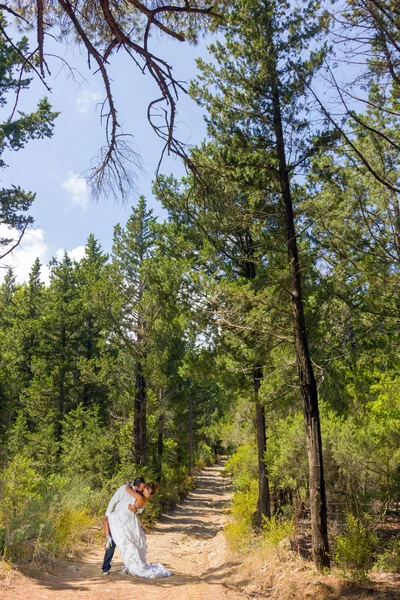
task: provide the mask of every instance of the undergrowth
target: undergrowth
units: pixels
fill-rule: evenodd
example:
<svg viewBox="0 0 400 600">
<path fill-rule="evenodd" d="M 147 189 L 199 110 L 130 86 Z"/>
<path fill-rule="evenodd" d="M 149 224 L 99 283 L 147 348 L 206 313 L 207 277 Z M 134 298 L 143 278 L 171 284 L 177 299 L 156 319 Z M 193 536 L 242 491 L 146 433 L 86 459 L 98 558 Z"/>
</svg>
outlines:
<svg viewBox="0 0 400 600">
<path fill-rule="evenodd" d="M 100 488 L 89 484 L 81 477 L 72 478 L 58 475 L 41 480 L 28 460 L 16 465 L 15 473 L 7 473 L 7 479 L 3 478 L 0 507 L 0 556 L 3 572 L 9 561 L 35 562 L 67 558 L 86 545 L 92 545 L 103 541 L 101 521 L 112 494 L 126 481 L 130 479 L 125 472 L 109 480 Z M 182 500 L 195 485 L 195 477 L 184 468 L 167 471 L 158 493 L 148 502 L 140 519 L 143 526 L 149 526 L 163 513 Z M 152 473 L 143 473 L 147 480 L 153 479 Z"/>
<path fill-rule="evenodd" d="M 230 520 L 225 529 L 226 539 L 231 550 L 252 556 L 258 553 L 266 557 L 272 555 L 278 559 L 288 560 L 289 555 L 295 556 L 291 549 L 296 546 L 294 539 L 297 533 L 304 535 L 304 530 L 296 531 L 293 506 L 289 504 L 279 505 L 279 511 L 269 520 L 265 519 L 260 531 L 256 529 L 256 512 L 258 492 L 256 453 L 253 445 L 249 444 L 239 447 L 226 464 L 225 473 L 232 477 L 234 491 L 230 513 Z M 400 540 L 396 538 L 389 540 L 383 538 L 379 539 L 375 531 L 376 522 L 366 514 L 356 517 L 350 513 L 346 515 L 345 523 L 335 522 L 335 529 L 340 530 L 331 536 L 331 556 L 333 569 L 338 571 L 340 575 L 357 582 L 367 578 L 372 569 L 374 571 L 400 573 Z"/>
</svg>

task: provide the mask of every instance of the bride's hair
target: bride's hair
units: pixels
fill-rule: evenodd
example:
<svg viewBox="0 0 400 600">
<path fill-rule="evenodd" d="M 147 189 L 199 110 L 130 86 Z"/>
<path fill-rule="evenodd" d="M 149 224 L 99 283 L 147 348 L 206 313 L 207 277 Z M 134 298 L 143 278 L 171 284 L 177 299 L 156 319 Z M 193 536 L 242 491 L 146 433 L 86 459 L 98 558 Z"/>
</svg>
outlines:
<svg viewBox="0 0 400 600">
<path fill-rule="evenodd" d="M 150 495 L 154 495 L 156 493 L 157 489 L 157 485 L 153 482 L 148 482 L 147 481 L 146 486 L 150 493 Z"/>
</svg>

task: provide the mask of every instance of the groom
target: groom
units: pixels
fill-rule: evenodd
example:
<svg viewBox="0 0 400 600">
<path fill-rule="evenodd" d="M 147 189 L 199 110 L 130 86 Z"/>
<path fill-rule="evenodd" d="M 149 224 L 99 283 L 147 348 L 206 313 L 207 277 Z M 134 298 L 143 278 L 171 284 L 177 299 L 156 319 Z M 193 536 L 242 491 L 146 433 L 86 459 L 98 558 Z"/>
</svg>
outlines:
<svg viewBox="0 0 400 600">
<path fill-rule="evenodd" d="M 126 490 L 126 483 L 117 490 L 109 502 L 105 516 L 103 518 L 103 530 L 106 536 L 106 550 L 103 562 L 102 569 L 103 575 L 108 575 L 111 568 L 111 563 L 114 553 L 116 545 L 112 537 L 112 532 L 110 531 L 108 519 L 109 515 L 114 511 L 119 503 L 125 503 L 128 505 L 132 499 L 130 495 Z M 130 485 L 137 493 L 142 493 L 146 485 L 144 477 L 136 477 Z"/>
</svg>

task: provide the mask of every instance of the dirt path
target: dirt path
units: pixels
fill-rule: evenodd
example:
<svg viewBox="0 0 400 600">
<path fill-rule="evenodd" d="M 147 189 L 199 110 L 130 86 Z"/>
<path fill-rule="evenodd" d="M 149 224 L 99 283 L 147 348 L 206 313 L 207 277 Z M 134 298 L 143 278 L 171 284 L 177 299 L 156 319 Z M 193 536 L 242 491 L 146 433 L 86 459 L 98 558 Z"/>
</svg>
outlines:
<svg viewBox="0 0 400 600">
<path fill-rule="evenodd" d="M 157 526 L 148 536 L 148 561 L 162 563 L 175 573 L 171 578 L 152 580 L 143 580 L 137 577 L 121 574 L 122 562 L 116 553 L 111 574 L 107 577 L 102 576 L 100 568 L 104 550 L 99 549 L 72 565 L 49 572 L 43 566 L 43 571 L 24 569 L 19 573 L 13 573 L 8 585 L 1 584 L 0 600 L 76 600 L 80 599 L 107 600 L 131 600 L 140 596 L 154 600 L 207 600 L 210 596 L 214 600 L 243 600 L 243 595 L 229 588 L 229 579 L 236 564 L 228 561 L 222 529 L 226 517 L 221 509 L 230 499 L 229 485 L 221 476 L 221 465 L 204 469 L 198 480 L 198 486 L 181 505 L 168 515 L 163 516 Z"/>
</svg>

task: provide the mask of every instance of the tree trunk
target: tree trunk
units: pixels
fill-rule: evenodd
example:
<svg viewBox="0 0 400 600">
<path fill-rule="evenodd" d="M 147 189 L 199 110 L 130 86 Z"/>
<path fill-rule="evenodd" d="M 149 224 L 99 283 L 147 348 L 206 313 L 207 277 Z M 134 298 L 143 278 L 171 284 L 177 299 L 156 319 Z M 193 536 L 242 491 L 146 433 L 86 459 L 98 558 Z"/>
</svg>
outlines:
<svg viewBox="0 0 400 600">
<path fill-rule="evenodd" d="M 398 196 L 397 194 L 393 192 L 392 197 L 394 216 L 393 222 L 394 228 L 393 226 L 394 232 L 394 244 L 396 249 L 397 255 L 398 260 L 400 260 L 400 210 Z"/>
<path fill-rule="evenodd" d="M 189 396 L 189 400 L 188 404 L 189 414 L 189 468 L 192 469 L 193 467 L 194 458 L 193 449 L 193 407 L 192 398 L 190 394 Z"/>
<path fill-rule="evenodd" d="M 278 79 L 277 74 L 272 82 L 272 92 L 274 111 L 274 124 L 276 139 L 276 147 L 279 163 L 279 175 L 282 197 L 284 205 L 290 275 L 291 301 L 294 329 L 295 350 L 305 423 L 309 471 L 310 501 L 313 558 L 317 568 L 322 569 L 330 566 L 327 526 L 327 516 L 326 497 L 323 466 L 322 448 L 317 388 L 310 356 L 302 297 L 302 286 L 295 227 L 288 169 L 286 161 L 284 139 L 281 115 Z"/>
<path fill-rule="evenodd" d="M 163 452 L 164 429 L 165 413 L 164 414 L 163 399 L 164 395 L 162 389 L 160 389 L 159 394 L 159 405 L 160 413 L 158 421 L 157 451 L 156 464 L 156 468 L 155 477 L 157 482 L 160 482 L 162 478 Z"/>
<path fill-rule="evenodd" d="M 271 519 L 270 499 L 269 485 L 265 460 L 266 445 L 267 439 L 266 435 L 265 414 L 264 405 L 260 404 L 258 396 L 262 377 L 263 376 L 261 367 L 255 367 L 253 376 L 254 380 L 255 405 L 256 409 L 256 431 L 257 443 L 258 465 L 258 485 L 259 489 L 257 507 L 257 527 L 261 528 L 264 518 Z"/>
<path fill-rule="evenodd" d="M 134 413 L 134 432 L 135 458 L 136 464 L 143 466 L 146 464 L 147 454 L 147 384 L 143 369 L 143 362 L 146 358 L 146 333 L 147 323 L 139 314 L 137 322 L 137 329 L 136 350 L 137 354 L 136 367 L 136 375 Z"/>
<path fill-rule="evenodd" d="M 66 350 L 67 343 L 66 338 L 66 329 L 64 325 L 62 325 L 61 330 L 61 349 L 60 358 L 61 366 L 59 370 L 58 395 L 58 407 L 57 405 L 58 413 L 56 422 L 55 435 L 57 441 L 61 441 L 62 437 L 62 421 L 64 416 L 65 408 L 65 372 Z"/>
<path fill-rule="evenodd" d="M 266 436 L 265 415 L 265 411 L 264 406 L 259 403 L 259 391 L 263 375 L 262 368 L 260 365 L 256 365 L 253 370 L 253 378 L 254 396 L 256 412 L 256 431 L 258 466 L 258 489 L 257 512 L 257 527 L 261 527 L 264 517 L 271 519 L 270 498 L 269 485 L 265 460 L 266 444 L 267 440 Z M 254 246 L 250 231 L 246 231 L 242 244 L 246 259 L 243 264 L 244 274 L 248 279 L 255 279 L 256 275 L 256 264 L 254 260 Z M 254 347 L 257 347 L 255 342 Z"/>
<path fill-rule="evenodd" d="M 88 315 L 86 322 L 87 327 L 89 334 L 86 340 L 86 350 L 85 355 L 86 361 L 90 361 L 93 356 L 93 338 L 92 334 L 93 326 L 93 320 L 92 315 Z M 82 395 L 82 402 L 85 407 L 90 405 L 91 396 L 90 392 L 93 385 L 86 382 L 83 384 Z"/>
<path fill-rule="evenodd" d="M 137 359 L 136 366 L 136 387 L 134 409 L 134 436 L 135 458 L 137 464 L 143 467 L 146 463 L 146 414 L 146 402 L 147 398 L 146 381 L 143 371 L 143 366 L 141 361 Z"/>
</svg>

